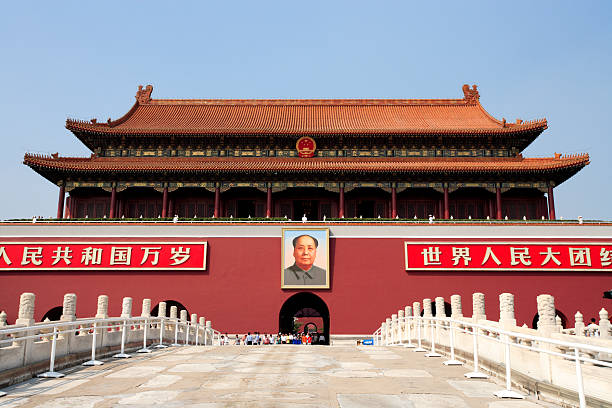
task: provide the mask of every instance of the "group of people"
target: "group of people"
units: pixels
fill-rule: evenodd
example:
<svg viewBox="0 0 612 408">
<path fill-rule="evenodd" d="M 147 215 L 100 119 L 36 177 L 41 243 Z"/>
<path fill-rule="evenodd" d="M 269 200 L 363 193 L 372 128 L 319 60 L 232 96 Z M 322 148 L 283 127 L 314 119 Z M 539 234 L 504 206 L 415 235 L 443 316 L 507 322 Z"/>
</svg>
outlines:
<svg viewBox="0 0 612 408">
<path fill-rule="evenodd" d="M 310 333 L 295 333 L 261 334 L 257 332 L 252 333 L 250 332 L 242 336 L 236 334 L 234 338 L 231 338 L 227 333 L 220 336 L 220 345 L 262 345 L 285 344 L 302 344 L 307 345 L 318 344 L 322 345 L 327 343 L 324 335 L 316 332 Z"/>
</svg>

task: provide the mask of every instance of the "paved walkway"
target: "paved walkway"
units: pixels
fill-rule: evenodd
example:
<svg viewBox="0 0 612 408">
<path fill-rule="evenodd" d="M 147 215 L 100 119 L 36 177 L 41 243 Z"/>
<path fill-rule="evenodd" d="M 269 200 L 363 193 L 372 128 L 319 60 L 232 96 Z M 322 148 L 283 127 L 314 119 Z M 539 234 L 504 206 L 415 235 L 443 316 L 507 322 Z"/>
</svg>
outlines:
<svg viewBox="0 0 612 408">
<path fill-rule="evenodd" d="M 463 374 L 470 370 L 464 367 L 449 367 L 442 365 L 443 358 L 427 358 L 402 347 L 304 346 L 261 346 L 187 347 L 174 348 L 143 355 L 134 354 L 130 360 L 107 360 L 103 367 L 76 367 L 63 371 L 67 376 L 62 379 L 35 379 L 4 389 L 9 395 L 0 398 L 0 408 L 13 407 L 43 407 L 48 408 L 71 407 L 148 407 L 153 406 L 207 408 L 230 407 L 338 407 L 342 408 L 365 407 L 463 408 L 468 407 L 497 408 L 528 408 L 551 407 L 552 405 L 530 400 L 499 400 L 491 395 L 504 387 L 491 381 L 465 379 Z"/>
</svg>

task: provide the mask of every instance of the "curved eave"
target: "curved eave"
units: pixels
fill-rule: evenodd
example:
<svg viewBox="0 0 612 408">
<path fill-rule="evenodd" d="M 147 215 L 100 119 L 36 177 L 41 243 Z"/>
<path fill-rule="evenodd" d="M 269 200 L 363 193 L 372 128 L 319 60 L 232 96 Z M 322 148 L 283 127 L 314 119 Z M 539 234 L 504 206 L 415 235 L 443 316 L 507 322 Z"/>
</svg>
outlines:
<svg viewBox="0 0 612 408">
<path fill-rule="evenodd" d="M 588 154 L 561 159 L 551 159 L 545 163 L 537 164 L 537 160 L 515 160 L 511 159 L 491 161 L 456 159 L 438 160 L 356 159 L 344 160 L 322 158 L 269 160 L 265 158 L 233 159 L 198 159 L 170 161 L 145 158 L 132 161 L 131 166 L 124 162 L 102 158 L 49 158 L 30 155 L 25 155 L 24 164 L 54 183 L 66 179 L 90 178 L 95 179 L 113 179 L 118 175 L 127 176 L 131 175 L 140 180 L 143 176 L 154 177 L 177 178 L 188 175 L 254 175 L 268 178 L 281 175 L 339 175 L 376 175 L 413 176 L 452 177 L 456 175 L 475 176 L 482 178 L 501 179 L 515 176 L 519 177 L 536 176 L 560 184 L 589 164 Z"/>
</svg>

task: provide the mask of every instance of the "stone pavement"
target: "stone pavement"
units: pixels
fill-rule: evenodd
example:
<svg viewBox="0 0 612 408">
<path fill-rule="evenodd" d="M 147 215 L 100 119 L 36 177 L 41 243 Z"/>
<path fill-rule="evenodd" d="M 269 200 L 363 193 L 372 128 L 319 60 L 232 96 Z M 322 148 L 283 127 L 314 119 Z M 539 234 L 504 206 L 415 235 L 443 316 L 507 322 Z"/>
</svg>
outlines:
<svg viewBox="0 0 612 408">
<path fill-rule="evenodd" d="M 402 347 L 381 347 L 276 345 L 270 346 L 179 347 L 172 348 L 146 355 L 135 355 L 129 360 L 105 360 L 103 367 L 76 367 L 63 371 L 67 377 L 60 379 L 35 379 L 4 389 L 9 395 L 0 398 L 0 408 L 15 407 L 43 407 L 48 408 L 71 407 L 148 407 L 153 406 L 207 408 L 230 407 L 331 407 L 350 408 L 373 407 L 456 408 L 471 407 L 494 408 L 529 408 L 550 407 L 554 405 L 532 400 L 498 400 L 492 393 L 503 388 L 502 384 L 484 380 L 468 380 L 463 376 L 470 368 L 441 365 L 444 358 L 429 358 Z"/>
</svg>

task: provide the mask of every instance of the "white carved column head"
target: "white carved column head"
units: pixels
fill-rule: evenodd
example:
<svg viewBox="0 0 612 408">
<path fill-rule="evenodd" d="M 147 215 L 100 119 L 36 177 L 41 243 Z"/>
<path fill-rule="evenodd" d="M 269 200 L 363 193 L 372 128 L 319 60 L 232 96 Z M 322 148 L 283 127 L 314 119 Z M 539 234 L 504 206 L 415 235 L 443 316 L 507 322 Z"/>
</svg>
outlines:
<svg viewBox="0 0 612 408">
<path fill-rule="evenodd" d="M 77 297 L 75 293 L 64 294 L 63 305 L 63 310 L 62 314 L 60 318 L 61 321 L 72 321 L 76 320 L 76 307 Z"/>
<path fill-rule="evenodd" d="M 538 322 L 538 330 L 549 333 L 555 331 L 556 331 L 556 322 L 555 318 L 556 314 L 554 302 L 554 297 L 550 295 L 546 294 L 541 295 L 537 296 L 537 308 L 539 317 Z"/>
<path fill-rule="evenodd" d="M 500 316 L 499 320 L 500 324 L 508 326 L 515 326 L 516 324 L 514 306 L 514 295 L 510 293 L 503 293 L 499 295 L 500 309 Z"/>
<path fill-rule="evenodd" d="M 415 317 L 419 317 L 421 312 L 420 303 L 421 302 L 413 302 L 413 314 Z"/>
<path fill-rule="evenodd" d="M 430 298 L 426 298 L 424 299 L 423 300 L 423 316 L 426 317 L 431 317 L 433 316 L 432 311 L 432 303 Z"/>
<path fill-rule="evenodd" d="M 7 325 L 7 315 L 5 311 L 3 309 L 0 313 L 0 327 L 8 326 Z"/>
<path fill-rule="evenodd" d="M 585 334 L 585 326 L 583 318 L 583 316 L 578 310 L 575 315 L 575 335 L 580 336 L 584 336 Z"/>
<path fill-rule="evenodd" d="M 121 317 L 130 318 L 132 317 L 132 298 L 130 297 L 124 297 L 122 303 L 122 310 Z"/>
<path fill-rule="evenodd" d="M 205 321 L 206 323 L 205 317 L 200 317 L 199 320 L 199 325 L 204 326 L 205 326 Z"/>
<path fill-rule="evenodd" d="M 397 323 L 398 315 L 396 314 L 392 314 L 391 319 L 394 325 L 395 324 Z"/>
<path fill-rule="evenodd" d="M 410 306 L 406 306 L 405 309 L 405 316 L 407 317 L 411 317 L 412 315 L 412 307 Z"/>
<path fill-rule="evenodd" d="M 158 317 L 167 317 L 167 307 L 166 302 L 160 302 L 158 306 Z"/>
<path fill-rule="evenodd" d="M 178 311 L 177 306 L 171 306 L 170 309 L 170 315 L 169 317 L 174 319 L 178 317 Z"/>
<path fill-rule="evenodd" d="M 95 317 L 95 318 L 104 319 L 108 318 L 108 305 L 109 299 L 107 295 L 99 295 L 97 301 L 97 311 Z"/>
<path fill-rule="evenodd" d="M 212 328 L 212 322 L 210 321 L 206 321 L 206 328 L 208 329 Z"/>
<path fill-rule="evenodd" d="M 436 297 L 435 300 L 436 313 L 436 317 L 446 317 L 445 310 L 445 302 L 443 297 Z"/>
<path fill-rule="evenodd" d="M 451 296 L 451 317 L 454 318 L 463 318 L 462 309 L 461 297 L 459 294 L 455 294 Z"/>
<path fill-rule="evenodd" d="M 19 309 L 18 314 L 18 318 L 15 323 L 17 325 L 33 325 L 34 323 L 35 299 L 35 295 L 32 293 L 22 293 L 20 297 Z"/>
<path fill-rule="evenodd" d="M 191 314 L 191 323 L 193 324 L 197 324 L 197 314 L 193 313 L 195 314 Z"/>
<path fill-rule="evenodd" d="M 142 308 L 141 317 L 150 317 L 151 315 L 150 310 L 151 312 L 151 299 L 143 299 L 142 304 Z"/>
<path fill-rule="evenodd" d="M 478 320 L 486 320 L 485 303 L 485 294 L 478 292 L 473 294 L 472 298 L 473 302 L 473 313 L 472 318 L 477 321 Z"/>
<path fill-rule="evenodd" d="M 400 309 L 397 314 L 398 320 L 403 320 L 405 315 L 404 312 L 404 310 Z"/>
<path fill-rule="evenodd" d="M 609 315 L 606 309 L 602 308 L 599 313 L 600 320 L 599 323 L 599 329 L 600 337 L 603 338 L 609 339 L 611 336 L 610 329 L 611 331 L 611 325 L 609 321 Z"/>
<path fill-rule="evenodd" d="M 180 312 L 180 320 L 185 321 L 189 320 L 188 319 L 188 315 L 187 310 L 183 309 Z"/>
</svg>

